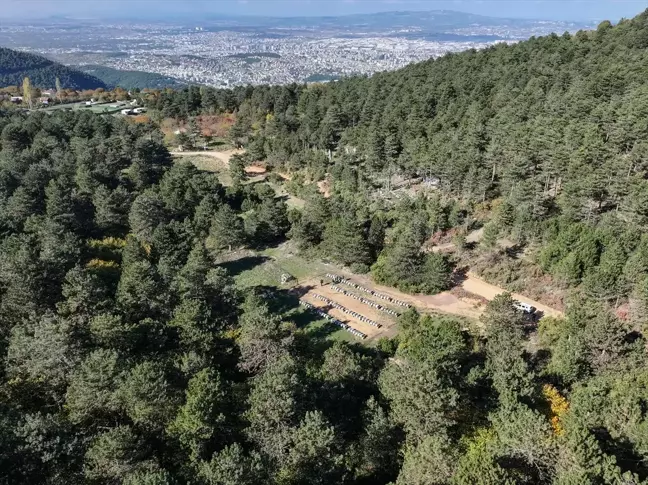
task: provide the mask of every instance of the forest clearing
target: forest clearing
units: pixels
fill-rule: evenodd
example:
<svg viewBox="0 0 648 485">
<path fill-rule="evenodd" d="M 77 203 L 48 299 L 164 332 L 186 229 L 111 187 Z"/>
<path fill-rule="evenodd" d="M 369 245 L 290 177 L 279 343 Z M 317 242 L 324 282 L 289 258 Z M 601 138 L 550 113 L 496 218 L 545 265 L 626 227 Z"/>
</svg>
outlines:
<svg viewBox="0 0 648 485">
<path fill-rule="evenodd" d="M 229 161 L 232 155 L 243 153 L 243 150 L 229 149 L 231 150 L 217 151 L 212 150 L 196 151 L 175 151 L 169 152 L 175 157 L 194 157 L 198 159 L 198 162 L 192 159 L 192 163 L 197 164 L 197 168 L 208 171 L 217 172 L 221 171 L 229 167 Z M 210 165 L 206 162 L 211 162 L 211 165 Z"/>
<path fill-rule="evenodd" d="M 330 315 L 367 335 L 365 343 L 372 345 L 380 338 L 392 338 L 398 334 L 398 328 L 396 318 L 336 290 L 336 286 L 372 302 L 382 305 L 402 313 L 405 308 L 390 304 L 366 292 L 343 285 L 336 285 L 326 274 L 335 274 L 371 291 L 409 304 L 422 314 L 444 314 L 457 316 L 477 324 L 486 307 L 485 302 L 493 300 L 498 294 L 507 293 L 506 289 L 488 283 L 469 272 L 453 289 L 432 295 L 410 294 L 376 283 L 367 275 L 354 274 L 347 269 L 319 261 L 308 261 L 294 253 L 289 242 L 260 252 L 246 251 L 228 261 L 228 267 L 240 267 L 235 276 L 238 286 L 242 288 L 260 287 L 289 288 L 301 299 L 321 309 L 325 309 Z M 562 317 L 564 313 L 514 292 L 512 298 L 537 307 L 539 316 Z M 316 297 L 320 295 L 356 313 L 379 323 L 380 328 L 362 322 L 358 317 L 345 313 Z M 330 333 L 330 338 L 347 340 L 356 338 L 341 330 Z M 291 284 L 282 285 L 280 278 L 283 273 L 296 277 Z M 293 307 L 298 307 L 298 300 L 293 299 Z"/>
<path fill-rule="evenodd" d="M 302 300 L 322 309 L 338 320 L 347 324 L 363 333 L 368 344 L 375 343 L 380 337 L 393 338 L 398 333 L 396 319 L 361 302 L 334 290 L 330 279 L 324 275 L 331 271 L 350 279 L 366 288 L 408 303 L 422 313 L 440 313 L 457 316 L 477 322 L 485 309 L 485 301 L 492 301 L 498 294 L 506 293 L 507 289 L 488 283 L 469 271 L 456 282 L 454 288 L 431 295 L 406 293 L 392 287 L 376 284 L 369 275 L 356 274 L 342 268 L 330 269 L 330 263 L 306 265 L 303 259 L 286 250 L 286 244 L 276 247 L 270 260 L 264 259 L 264 252 L 260 252 L 253 257 L 245 256 L 247 260 L 256 260 L 261 267 L 247 269 L 253 281 L 260 276 L 263 284 L 280 287 L 279 277 L 282 272 L 275 258 L 281 258 L 281 266 L 303 266 L 305 273 L 295 279 L 294 288 L 302 295 Z M 230 186 L 229 161 L 234 154 L 242 154 L 244 150 L 227 150 L 223 151 L 172 152 L 179 159 L 188 158 L 198 169 L 217 173 L 222 183 Z M 252 165 L 244 167 L 248 177 L 244 184 L 260 183 L 269 185 L 275 192 L 277 197 L 285 199 L 289 207 L 302 209 L 305 201 L 287 193 L 283 184 L 269 183 L 266 168 Z M 512 298 L 536 307 L 538 317 L 546 316 L 563 317 L 562 312 L 518 293 L 513 293 Z M 314 296 L 321 295 L 357 314 L 378 322 L 380 327 L 372 326 L 362 321 L 358 317 L 346 314 Z M 472 231 L 465 239 L 472 243 L 478 243 L 483 235 L 483 228 Z M 343 331 L 333 332 L 333 338 L 349 338 Z M 454 249 L 454 244 L 448 243 L 431 249 Z M 320 280 L 326 283 L 320 287 Z M 290 179 L 282 174 L 282 179 Z"/>
</svg>

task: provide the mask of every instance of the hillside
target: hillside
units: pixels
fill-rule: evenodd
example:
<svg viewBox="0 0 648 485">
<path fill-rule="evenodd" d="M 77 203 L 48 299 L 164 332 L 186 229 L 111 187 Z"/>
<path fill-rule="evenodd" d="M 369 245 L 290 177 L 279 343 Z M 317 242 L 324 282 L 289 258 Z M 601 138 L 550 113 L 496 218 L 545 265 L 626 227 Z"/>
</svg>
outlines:
<svg viewBox="0 0 648 485">
<path fill-rule="evenodd" d="M 179 88 L 187 84 L 177 79 L 155 73 L 140 71 L 119 70 L 105 66 L 92 65 L 77 66 L 78 70 L 88 74 L 97 78 L 110 87 L 120 87 L 126 89 L 141 89 L 148 88 L 152 89 L 173 88 Z"/>
<path fill-rule="evenodd" d="M 81 110 L 27 113 L 17 109 L 0 114 L 0 483 L 133 485 L 648 485 L 648 62 L 648 12 L 616 26 L 605 23 L 593 31 L 454 55 L 391 73 L 324 84 L 146 92 L 149 114 L 143 123 Z M 234 112 L 230 140 L 246 150 L 232 150 L 208 171 L 171 156 L 154 121 L 177 115 L 185 127 L 172 142 L 192 149 L 208 143 L 196 115 Z M 563 311 L 544 315 L 497 289 L 480 299 L 459 285 L 472 277 L 467 268 L 472 257 L 509 282 L 526 266 L 536 287 L 570 292 Z M 424 251 L 424 243 L 447 237 L 456 252 Z M 441 314 L 445 303 L 462 303 L 462 313 Z M 414 174 L 417 182 L 404 190 L 401 182 Z M 505 257 L 519 266 L 498 267 Z"/>
<path fill-rule="evenodd" d="M 29 77 L 33 86 L 44 88 L 51 88 L 55 86 L 55 81 L 58 76 L 63 88 L 76 89 L 90 89 L 105 88 L 106 84 L 95 77 L 60 64 L 38 55 L 0 47 L 0 86 L 20 85 L 25 77 Z"/>
<path fill-rule="evenodd" d="M 248 147 L 252 159 L 266 159 L 287 171 L 299 171 L 317 179 L 325 177 L 358 190 L 365 198 L 376 198 L 375 188 L 385 188 L 386 173 L 423 174 L 438 181 L 439 196 L 452 201 L 461 217 L 450 222 L 447 215 L 431 217 L 423 234 L 448 230 L 465 231 L 467 225 L 484 223 L 484 208 L 493 218 L 487 226 L 489 239 L 506 236 L 522 247 L 547 248 L 532 257 L 541 270 L 563 288 L 581 287 L 592 296 L 617 305 L 636 293 L 648 267 L 637 269 L 632 262 L 645 250 L 638 235 L 648 229 L 648 144 L 648 76 L 648 12 L 615 25 L 603 21 L 597 30 L 535 38 L 513 45 L 500 44 L 488 49 L 454 54 L 366 78 L 351 78 L 325 85 L 270 87 L 236 90 L 232 92 L 187 90 L 149 100 L 151 107 L 182 116 L 237 107 L 239 113 L 231 135 Z M 505 257 L 501 264 L 517 266 L 521 265 Z M 354 262 L 372 263 L 364 256 Z M 311 239 L 319 243 L 321 234 Z"/>
<path fill-rule="evenodd" d="M 497 296 L 484 308 L 479 323 L 436 313 L 424 315 L 365 290 L 373 283 L 336 281 L 324 274 L 342 269 L 328 262 L 315 277 L 290 287 L 277 281 L 289 262 L 280 242 L 288 236 L 300 243 L 305 223 L 266 183 L 221 185 L 217 173 L 201 172 L 189 163 L 174 163 L 152 123 L 131 124 L 122 118 L 79 111 L 45 113 L 0 113 L 0 284 L 0 395 L 0 482 L 9 484 L 242 485 L 485 485 L 644 484 L 648 473 L 643 437 L 648 417 L 646 340 L 597 303 L 581 301 L 568 312 L 565 320 L 543 319 L 534 342 L 542 352 L 529 353 L 531 324 L 508 295 Z M 334 214 L 340 219 L 325 225 L 325 240 L 352 258 L 363 248 L 338 194 L 330 199 L 317 198 L 321 214 Z M 397 336 L 365 347 L 365 339 L 339 329 L 370 327 L 366 318 L 379 318 L 377 307 L 398 311 Z M 387 264 L 398 277 L 416 272 L 404 250 Z M 237 276 L 270 262 L 269 278 L 241 283 Z M 420 204 L 395 210 L 400 223 L 411 226 Z M 314 262 L 296 259 L 290 272 L 303 271 Z M 372 245 L 386 240 L 372 223 Z"/>
</svg>

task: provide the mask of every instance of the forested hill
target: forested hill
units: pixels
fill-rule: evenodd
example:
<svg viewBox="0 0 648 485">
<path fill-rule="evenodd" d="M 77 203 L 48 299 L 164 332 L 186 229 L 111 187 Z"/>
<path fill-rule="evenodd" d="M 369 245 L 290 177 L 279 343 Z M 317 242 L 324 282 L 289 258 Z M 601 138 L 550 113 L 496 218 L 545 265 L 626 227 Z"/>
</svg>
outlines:
<svg viewBox="0 0 648 485">
<path fill-rule="evenodd" d="M 310 333 L 304 325 L 314 316 L 298 310 L 299 294 L 265 285 L 250 288 L 237 285 L 234 266 L 216 263 L 230 260 L 231 248 L 256 248 L 285 237 L 288 229 L 303 233 L 281 199 L 266 185 L 237 183 L 225 189 L 215 174 L 172 160 L 155 125 L 81 110 L 0 114 L 0 484 L 185 485 L 647 485 L 648 372 L 645 340 L 598 304 L 573 305 L 565 320 L 543 319 L 537 342 L 527 340 L 528 320 L 514 308 L 510 295 L 497 296 L 486 308 L 478 328 L 453 317 L 407 311 L 399 319 L 399 339 L 380 341 L 376 348 L 328 339 L 326 326 Z M 319 201 L 320 215 L 342 213 L 337 195 Z M 325 227 L 333 235 L 350 231 L 337 220 Z M 337 246 L 348 254 L 360 247 L 357 238 Z M 410 265 L 393 268 L 407 275 Z M 403 251 L 389 261 L 405 261 Z M 529 353 L 531 345 L 539 345 L 542 352 Z M 385 239 L 373 230 L 373 242 Z"/>
<path fill-rule="evenodd" d="M 279 161 L 295 170 L 317 162 L 311 148 L 335 151 L 347 146 L 357 149 L 355 162 L 364 164 L 369 171 L 379 171 L 389 165 L 412 171 L 424 170 L 440 178 L 444 189 L 467 200 L 480 201 L 502 195 L 509 196 L 520 218 L 541 217 L 558 208 L 577 218 L 595 219 L 608 210 L 621 210 L 629 219 L 648 222 L 643 212 L 637 209 L 638 197 L 648 186 L 643 176 L 645 167 L 648 101 L 648 49 L 648 13 L 614 26 L 605 21 L 594 31 L 535 38 L 513 45 L 501 44 L 485 50 L 453 54 L 368 78 L 353 78 L 325 85 L 241 88 L 233 92 L 195 89 L 161 95 L 149 104 L 169 115 L 192 116 L 202 111 L 238 109 L 238 119 L 234 132 L 252 148 L 256 157 Z"/>
<path fill-rule="evenodd" d="M 0 47 L 0 86 L 20 85 L 25 77 L 29 77 L 33 86 L 44 88 L 54 88 L 57 76 L 63 88 L 76 89 L 90 89 L 105 88 L 106 84 L 94 76 L 72 69 L 41 56 Z"/>
<path fill-rule="evenodd" d="M 492 219 L 485 229 L 491 238 L 508 237 L 521 247 L 541 248 L 535 260 L 542 270 L 569 288 L 583 285 L 592 297 L 616 304 L 648 287 L 648 262 L 637 265 L 648 252 L 648 238 L 642 236 L 648 228 L 648 11 L 616 25 L 603 21 L 596 30 L 537 38 L 511 45 L 502 44 L 483 50 L 453 54 L 368 78 L 357 77 L 323 85 L 240 88 L 231 91 L 194 88 L 149 98 L 149 106 L 168 116 L 190 117 L 201 112 L 236 110 L 238 116 L 230 135 L 247 149 L 249 161 L 263 159 L 289 172 L 299 172 L 308 180 L 330 179 L 336 192 L 346 193 L 360 215 L 390 173 L 419 174 L 438 181 L 439 195 L 455 205 L 444 213 L 437 207 L 420 216 L 428 219 L 419 237 L 447 229 L 464 230 L 485 206 Z M 318 245 L 323 236 L 316 223 L 308 226 L 309 243 Z M 344 263 L 372 264 L 376 258 L 345 258 Z M 368 227 L 367 216 L 346 223 Z M 448 211 L 465 217 L 450 224 Z M 500 210 L 490 212 L 491 203 Z"/>
<path fill-rule="evenodd" d="M 107 85 L 111 87 L 120 87 L 126 89 L 145 89 L 180 88 L 186 84 L 176 79 L 156 73 L 140 71 L 121 70 L 99 65 L 87 65 L 78 67 L 79 70 L 84 72 L 99 79 Z"/>
<path fill-rule="evenodd" d="M 150 121 L 76 111 L 0 112 L 0 484 L 185 485 L 648 485 L 648 476 L 648 138 L 647 13 L 629 21 L 572 36 L 556 36 L 447 57 L 367 79 L 357 78 L 327 85 L 241 88 L 230 90 L 195 88 L 149 96 Z M 429 295 L 449 286 L 449 256 L 420 249 L 433 232 L 463 231 L 491 218 L 476 249 L 457 239 L 455 256 L 474 251 L 496 262 L 499 234 L 539 247 L 541 270 L 532 274 L 537 287 L 550 283 L 543 270 L 578 288 L 562 319 L 543 317 L 538 324 L 518 310 L 510 295 L 500 295 L 484 306 L 479 322 L 409 309 L 399 316 L 397 337 L 370 346 L 331 339 L 328 326 L 311 327 L 316 315 L 299 309 L 300 290 L 253 283 L 241 272 L 276 253 L 258 251 L 289 238 L 291 243 L 276 250 L 325 256 L 358 272 L 370 269 L 376 281 Z M 215 174 L 172 159 L 155 124 L 157 111 L 186 118 L 204 112 L 237 111 L 231 137 L 246 147 L 245 155 L 232 156 L 227 189 Z M 419 170 L 440 178 L 439 189 L 391 203 L 377 194 L 385 173 Z M 283 187 L 304 197 L 304 204 L 291 209 L 268 183 L 245 183 L 245 163 L 261 159 L 292 173 Z M 199 146 L 203 133 L 192 118 L 179 139 Z M 634 290 L 629 319 L 613 310 Z M 322 196 L 313 182 L 327 177 L 331 197 Z"/>
</svg>

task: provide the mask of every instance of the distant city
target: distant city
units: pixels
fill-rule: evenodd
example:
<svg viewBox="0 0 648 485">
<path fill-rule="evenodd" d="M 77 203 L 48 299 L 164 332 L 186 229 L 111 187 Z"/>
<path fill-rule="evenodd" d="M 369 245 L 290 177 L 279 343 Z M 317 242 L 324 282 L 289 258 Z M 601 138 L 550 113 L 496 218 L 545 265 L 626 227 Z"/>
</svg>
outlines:
<svg viewBox="0 0 648 485">
<path fill-rule="evenodd" d="M 594 25 L 562 22 L 501 19 L 443 11 L 439 12 L 397 12 L 357 16 L 292 19 L 258 18 L 236 18 L 180 24 L 164 23 L 142 23 L 55 18 L 41 21 L 5 22 L 0 26 L 0 46 L 37 53 L 71 66 L 105 66 L 113 69 L 156 73 L 180 82 L 221 87 L 252 84 L 327 81 L 350 75 L 367 75 L 380 71 L 397 69 L 410 63 L 440 56 L 446 53 L 487 47 L 499 42 L 514 42 L 534 36 L 577 31 Z"/>
</svg>

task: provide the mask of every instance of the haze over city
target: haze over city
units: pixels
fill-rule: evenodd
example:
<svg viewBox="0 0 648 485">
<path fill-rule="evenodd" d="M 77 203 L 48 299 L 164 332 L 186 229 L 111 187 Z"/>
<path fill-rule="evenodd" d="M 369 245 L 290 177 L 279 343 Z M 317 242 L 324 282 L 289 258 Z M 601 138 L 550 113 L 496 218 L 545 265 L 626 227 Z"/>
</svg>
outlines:
<svg viewBox="0 0 648 485">
<path fill-rule="evenodd" d="M 453 10 L 482 15 L 517 18 L 559 20 L 595 20 L 608 19 L 614 21 L 635 15 L 648 5 L 643 0 L 538 0 L 534 1 L 516 0 L 220 0 L 216 1 L 194 0 L 184 2 L 145 0 L 115 0 L 108 2 L 93 0 L 6 0 L 0 12 L 0 18 L 40 18 L 54 15 L 79 17 L 88 16 L 100 16 L 112 18 L 169 19 L 181 17 L 190 18 L 200 18 L 205 15 L 319 16 L 362 14 L 391 11 Z"/>
<path fill-rule="evenodd" d="M 410 63 L 438 57 L 446 53 L 487 47 L 502 42 L 513 43 L 535 36 L 592 29 L 604 18 L 616 22 L 623 17 L 631 17 L 644 7 L 645 2 L 597 0 L 535 1 L 472 0 L 438 1 L 408 0 L 229 0 L 211 1 L 197 0 L 184 2 L 141 0 L 104 2 L 68 0 L 8 0 L 0 12 L 5 19 L 0 26 L 0 46 L 36 53 L 104 79 L 109 85 L 124 83 L 124 72 L 142 72 L 130 86 L 141 85 L 143 77 L 157 85 L 199 84 L 221 87 L 251 84 L 282 84 L 296 82 L 319 82 L 397 69 Z"/>
</svg>

